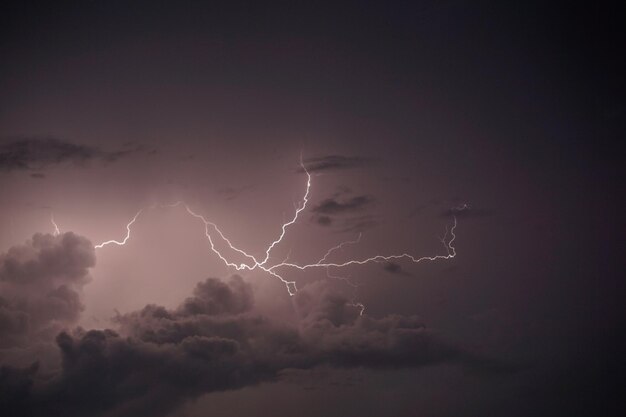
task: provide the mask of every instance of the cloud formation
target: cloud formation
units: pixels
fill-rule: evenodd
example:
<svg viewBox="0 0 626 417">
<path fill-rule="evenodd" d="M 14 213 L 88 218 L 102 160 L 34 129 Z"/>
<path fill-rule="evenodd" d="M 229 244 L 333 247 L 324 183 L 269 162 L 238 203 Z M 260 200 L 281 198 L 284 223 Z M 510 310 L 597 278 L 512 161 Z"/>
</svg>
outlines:
<svg viewBox="0 0 626 417">
<path fill-rule="evenodd" d="M 311 209 L 311 212 L 322 215 L 336 215 L 350 213 L 360 211 L 372 204 L 374 200 L 373 197 L 366 195 L 359 195 L 342 201 L 335 198 L 329 198 L 322 201 Z"/>
<path fill-rule="evenodd" d="M 5 253 L 0 255 L 0 361 L 5 357 L 3 349 L 26 345 L 36 340 L 52 339 L 61 328 L 75 324 L 83 308 L 79 294 L 82 288 L 90 279 L 89 269 L 95 265 L 95 255 L 93 245 L 85 238 L 69 232 L 58 236 L 47 234 L 36 234 L 24 244 L 12 247 Z"/>
<path fill-rule="evenodd" d="M 72 143 L 67 141 L 52 137 L 21 137 L 10 139 L 4 143 L 0 144 L 0 171 L 8 172 L 18 170 L 40 170 L 50 166 L 66 163 L 71 163 L 79 165 L 94 160 L 106 162 L 113 162 L 125 156 L 139 151 L 140 147 L 135 147 L 112 151 L 106 151 L 96 147 Z M 33 176 L 40 178 L 42 174 L 38 173 Z"/>
<path fill-rule="evenodd" d="M 309 172 L 317 172 L 337 170 L 343 170 L 362 167 L 367 165 L 373 163 L 373 159 L 358 157 L 339 155 L 328 155 L 316 157 L 308 158 L 304 160 L 304 165 Z M 304 172 L 304 170 L 300 167 L 297 172 Z"/>
<path fill-rule="evenodd" d="M 57 372 L 42 373 L 37 364 L 17 366 L 5 361 L 0 369 L 0 390 L 5 393 L 0 401 L 0 414 L 16 416 L 90 416 L 153 416 L 166 415 L 189 399 L 214 391 L 235 389 L 277 379 L 285 371 L 293 369 L 307 370 L 322 366 L 338 368 L 366 367 L 371 368 L 414 367 L 446 361 L 457 361 L 470 365 L 475 362 L 471 355 L 442 341 L 424 326 L 418 317 L 393 315 L 381 318 L 362 316 L 346 297 L 333 291 L 324 281 L 310 284 L 293 296 L 298 325 L 255 313 L 253 288 L 239 276 L 233 276 L 226 282 L 211 277 L 197 285 L 192 294 L 173 310 L 154 305 L 114 318 L 117 329 L 60 331 L 55 339 L 62 365 Z M 87 269 L 94 264 L 93 249 L 86 239 L 67 233 L 57 238 L 37 234 L 29 244 L 11 249 L 3 258 L 3 283 L 28 282 L 39 298 L 65 285 L 71 290 L 71 285 L 84 283 Z M 53 316 L 64 320 L 76 317 L 52 308 Z M 80 312 L 78 305 L 72 304 L 71 311 Z"/>
<path fill-rule="evenodd" d="M 340 192 L 331 197 L 321 201 L 311 209 L 312 215 L 311 220 L 315 223 L 321 226 L 329 226 L 333 225 L 338 232 L 348 232 L 357 233 L 362 232 L 377 225 L 378 223 L 376 216 L 360 213 L 368 208 L 374 203 L 375 199 L 368 195 L 360 195 L 349 198 L 344 198 L 340 197 L 347 192 Z"/>
</svg>

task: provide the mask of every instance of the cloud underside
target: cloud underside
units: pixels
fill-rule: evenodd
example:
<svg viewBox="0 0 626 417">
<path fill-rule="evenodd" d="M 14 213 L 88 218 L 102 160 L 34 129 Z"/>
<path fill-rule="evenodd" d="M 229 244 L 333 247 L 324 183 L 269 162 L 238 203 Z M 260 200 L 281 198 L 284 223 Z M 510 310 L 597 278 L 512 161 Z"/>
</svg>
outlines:
<svg viewBox="0 0 626 417">
<path fill-rule="evenodd" d="M 0 144 L 0 171 L 39 170 L 52 166 L 67 163 L 78 165 L 83 165 L 91 161 L 114 162 L 126 156 L 139 151 L 139 147 L 128 148 L 112 151 L 106 151 L 99 148 L 85 145 L 77 144 L 53 137 L 20 137 L 6 140 Z M 34 173 L 34 178 L 42 178 L 44 174 Z"/>
<path fill-rule="evenodd" d="M 308 172 L 318 172 L 338 170 L 343 170 L 363 167 L 373 163 L 373 160 L 367 158 L 339 155 L 327 155 L 323 156 L 314 157 L 303 160 L 303 163 Z M 297 172 L 304 172 L 303 168 L 299 168 Z"/>
<path fill-rule="evenodd" d="M 117 416 L 165 415 L 192 398 L 215 391 L 235 389 L 277 379 L 282 372 L 292 369 L 310 369 L 323 365 L 339 368 L 361 367 L 374 368 L 414 367 L 446 361 L 457 361 L 471 366 L 475 361 L 473 356 L 440 340 L 415 317 L 395 315 L 379 318 L 361 316 L 345 297 L 334 292 L 321 281 L 306 286 L 294 296 L 294 314 L 299 318 L 297 326 L 255 312 L 253 287 L 238 276 L 233 276 L 226 282 L 212 277 L 198 284 L 191 295 L 173 310 L 151 304 L 138 311 L 115 317 L 115 329 L 62 331 L 49 335 L 52 347 L 61 359 L 59 369 L 42 371 L 33 357 L 33 365 L 17 366 L 8 355 L 0 356 L 3 362 L 0 371 L 0 414 L 15 416 L 83 416 L 94 415 Z M 38 235 L 26 245 L 13 248 L 2 256 L 1 280 L 3 286 L 14 290 L 5 293 L 4 305 L 17 310 L 23 297 L 39 300 L 63 287 L 71 290 L 83 284 L 87 276 L 86 268 L 94 265 L 93 249 L 86 239 L 68 233 L 60 236 Z M 22 309 L 26 326 L 8 329 L 2 321 L 4 332 L 20 335 L 3 348 L 8 351 L 27 349 L 37 330 L 51 324 L 28 309 Z M 69 328 L 82 308 L 72 303 L 72 314 L 53 317 Z M 29 281 L 29 289 L 15 287 L 17 281 Z"/>
<path fill-rule="evenodd" d="M 311 220 L 315 223 L 321 226 L 332 226 L 339 232 L 362 232 L 367 229 L 374 227 L 378 224 L 377 216 L 361 213 L 370 208 L 375 201 L 373 197 L 366 195 L 360 195 L 345 199 L 340 198 L 337 194 L 320 202 L 311 209 L 312 215 Z"/>
<path fill-rule="evenodd" d="M 334 215 L 355 212 L 360 211 L 372 204 L 374 200 L 372 197 L 365 195 L 360 195 L 348 199 L 344 201 L 334 198 L 329 198 L 322 201 L 312 208 L 311 212 L 322 215 Z"/>
</svg>

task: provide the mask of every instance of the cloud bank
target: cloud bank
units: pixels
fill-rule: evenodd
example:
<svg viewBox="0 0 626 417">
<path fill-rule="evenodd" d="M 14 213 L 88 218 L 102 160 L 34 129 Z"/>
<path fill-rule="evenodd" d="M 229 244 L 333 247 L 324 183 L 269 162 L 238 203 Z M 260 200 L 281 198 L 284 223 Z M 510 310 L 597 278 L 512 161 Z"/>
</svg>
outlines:
<svg viewBox="0 0 626 417">
<path fill-rule="evenodd" d="M 3 348 L 32 345 L 34 341 L 45 340 L 55 336 L 60 329 L 76 323 L 84 307 L 80 299 L 80 290 L 90 280 L 89 269 L 95 265 L 95 256 L 93 245 L 86 239 L 70 232 L 56 237 L 48 234 L 36 234 L 24 244 L 12 247 L 5 253 L 0 255 L 0 360 L 4 359 L 6 353 Z"/>
<path fill-rule="evenodd" d="M 421 366 L 448 361 L 455 361 L 471 366 L 479 362 L 470 354 L 443 341 L 415 316 L 390 315 L 382 318 L 363 317 L 346 297 L 335 292 L 322 281 L 305 286 L 292 299 L 298 324 L 256 313 L 252 286 L 236 274 L 225 282 L 216 278 L 209 278 L 197 284 L 192 294 L 172 310 L 154 304 L 114 318 L 115 328 L 100 330 L 70 329 L 82 309 L 78 290 L 88 281 L 88 271 L 95 263 L 93 247 L 88 240 L 70 232 L 56 237 L 38 234 L 24 245 L 14 247 L 0 257 L 3 303 L 3 333 L 11 335 L 31 335 L 12 345 L 11 349 L 27 349 L 36 333 L 56 322 L 65 327 L 53 326 L 57 333 L 46 332 L 60 361 L 57 369 L 42 370 L 36 360 L 26 366 L 5 355 L 0 368 L 0 414 L 15 416 L 164 416 L 188 400 L 210 392 L 235 389 L 277 379 L 282 372 L 297 369 L 312 369 L 321 365 L 339 368 L 396 368 Z"/>
</svg>

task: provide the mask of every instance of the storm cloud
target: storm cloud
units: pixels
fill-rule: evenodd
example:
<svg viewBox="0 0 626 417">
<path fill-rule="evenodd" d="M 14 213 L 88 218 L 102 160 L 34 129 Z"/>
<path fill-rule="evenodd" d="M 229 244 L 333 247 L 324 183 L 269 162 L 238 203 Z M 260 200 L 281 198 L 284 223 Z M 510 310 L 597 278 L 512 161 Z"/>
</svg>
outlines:
<svg viewBox="0 0 626 417">
<path fill-rule="evenodd" d="M 414 316 L 391 315 L 381 318 L 362 316 L 346 297 L 330 288 L 325 282 L 310 283 L 294 296 L 294 312 L 297 324 L 258 314 L 254 308 L 254 295 L 251 285 L 236 275 L 226 281 L 210 278 L 198 283 L 190 296 L 174 309 L 153 305 L 114 318 L 117 329 L 87 330 L 79 328 L 59 332 L 55 340 L 62 364 L 58 372 L 43 374 L 36 363 L 21 367 L 4 364 L 0 370 L 0 387 L 5 396 L 0 405 L 2 415 L 23 416 L 75 416 L 97 415 L 112 416 L 165 415 L 188 400 L 210 392 L 235 389 L 277 379 L 282 372 L 293 369 L 312 369 L 322 365 L 338 368 L 391 368 L 414 367 L 447 361 L 455 361 L 471 366 L 476 362 L 472 355 L 442 340 Z M 84 238 L 68 233 L 59 238 L 37 235 L 29 245 L 8 251 L 12 256 L 3 256 L 3 283 L 30 278 L 38 293 L 46 293 L 50 286 L 44 278 L 55 279 L 60 271 L 64 283 L 83 283 L 87 269 L 94 264 L 93 252 Z M 36 248 L 37 262 L 16 261 L 18 252 L 32 252 Z M 43 269 L 56 272 L 42 273 Z"/>
<path fill-rule="evenodd" d="M 75 324 L 84 308 L 79 295 L 83 286 L 90 280 L 89 269 L 95 265 L 95 255 L 93 245 L 84 237 L 69 232 L 58 236 L 37 233 L 24 244 L 15 246 L 0 256 L 0 358 L 4 357 L 3 348 L 23 345 L 32 341 L 53 338 L 62 327 Z"/>
<path fill-rule="evenodd" d="M 96 147 L 74 143 L 54 137 L 19 137 L 5 140 L 5 143 L 0 143 L 0 171 L 31 170 L 40 170 L 57 164 L 69 163 L 80 165 L 95 160 L 106 162 L 113 162 L 125 156 L 139 151 L 141 147 L 135 147 L 111 151 L 106 151 Z M 35 172 L 34 177 L 42 178 L 43 174 Z"/>
</svg>

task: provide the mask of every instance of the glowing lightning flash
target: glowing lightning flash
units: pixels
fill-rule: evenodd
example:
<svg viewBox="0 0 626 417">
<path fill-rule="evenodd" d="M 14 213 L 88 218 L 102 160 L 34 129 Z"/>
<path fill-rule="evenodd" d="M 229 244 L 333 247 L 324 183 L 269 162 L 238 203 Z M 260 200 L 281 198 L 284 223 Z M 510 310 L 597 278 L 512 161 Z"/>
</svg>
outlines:
<svg viewBox="0 0 626 417">
<path fill-rule="evenodd" d="M 53 236 L 57 236 L 60 234 L 60 230 L 54 219 L 54 217 L 52 213 L 50 215 L 50 220 L 54 228 Z"/>
<path fill-rule="evenodd" d="M 414 263 L 419 263 L 425 261 L 446 260 L 456 257 L 456 250 L 452 244 L 456 238 L 455 231 L 457 224 L 456 216 L 450 229 L 446 228 L 445 235 L 441 240 L 446 250 L 446 255 L 423 256 L 418 258 L 406 253 L 395 255 L 377 255 L 363 259 L 352 259 L 341 262 L 333 262 L 327 261 L 330 255 L 347 245 L 359 243 L 361 237 L 361 233 L 356 240 L 343 242 L 329 249 L 324 256 L 314 263 L 308 264 L 299 264 L 288 261 L 288 257 L 283 261 L 270 266 L 267 265 L 271 258 L 270 253 L 285 237 L 287 228 L 296 223 L 301 212 L 305 210 L 309 199 L 311 184 L 311 175 L 304 165 L 301 157 L 300 164 L 307 176 L 306 191 L 300 203 L 296 205 L 293 217 L 288 221 L 282 224 L 280 236 L 270 243 L 262 260 L 233 245 L 216 224 L 208 220 L 203 216 L 195 212 L 185 203 L 181 201 L 172 204 L 151 206 L 150 210 L 157 207 L 172 207 L 183 206 L 188 214 L 204 223 L 204 233 L 209 243 L 211 251 L 221 259 L 227 267 L 231 267 L 238 271 L 259 269 L 281 280 L 285 285 L 290 295 L 294 295 L 297 291 L 296 282 L 285 279 L 278 271 L 284 268 L 298 269 L 302 271 L 313 268 L 325 268 L 329 278 L 335 278 L 344 280 L 350 285 L 356 288 L 358 286 L 345 277 L 330 275 L 329 268 L 341 268 L 353 265 L 363 265 L 367 263 L 406 259 Z M 131 228 L 145 209 L 140 209 L 126 226 L 126 236 L 121 240 L 109 240 L 93 246 L 99 249 L 111 244 L 122 246 L 126 244 L 131 235 Z M 214 231 L 230 250 L 244 257 L 246 262 L 237 263 L 230 260 L 216 246 L 211 232 Z M 349 305 L 360 309 L 360 315 L 366 309 L 362 303 L 353 300 Z M 60 233 L 52 217 L 51 220 L 55 226 L 55 235 Z M 462 209 L 468 208 L 465 205 Z M 447 235 L 451 236 L 448 240 Z"/>
<path fill-rule="evenodd" d="M 121 241 L 114 240 L 110 240 L 106 241 L 94 246 L 97 249 L 101 248 L 110 244 L 114 244 L 120 246 L 124 246 L 130 237 L 131 231 L 130 227 L 132 226 L 132 225 L 137 219 L 141 213 L 142 213 L 143 209 L 140 209 L 135 215 L 132 219 L 127 225 L 126 227 L 127 231 L 127 233 L 123 240 Z"/>
</svg>

